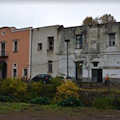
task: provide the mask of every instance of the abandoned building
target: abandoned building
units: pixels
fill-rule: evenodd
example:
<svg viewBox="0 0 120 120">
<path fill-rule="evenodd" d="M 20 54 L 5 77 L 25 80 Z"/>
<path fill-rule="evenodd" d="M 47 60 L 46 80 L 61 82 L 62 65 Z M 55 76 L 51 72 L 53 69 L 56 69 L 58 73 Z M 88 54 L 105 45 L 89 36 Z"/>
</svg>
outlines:
<svg viewBox="0 0 120 120">
<path fill-rule="evenodd" d="M 105 76 L 109 76 L 110 80 L 116 82 L 120 81 L 120 25 L 119 21 L 114 23 L 98 24 L 94 25 L 82 26 L 71 27 L 63 28 L 59 30 L 59 38 L 58 36 L 59 42 L 59 49 L 58 47 L 59 53 L 58 52 L 59 59 L 59 63 L 58 61 L 59 67 L 59 74 L 63 75 L 64 73 L 66 76 L 67 72 L 67 46 L 64 40 L 69 39 L 70 40 L 68 48 L 68 54 L 69 60 L 68 58 L 69 72 L 69 76 L 73 77 L 73 78 L 88 82 L 104 82 L 104 80 Z"/>
</svg>

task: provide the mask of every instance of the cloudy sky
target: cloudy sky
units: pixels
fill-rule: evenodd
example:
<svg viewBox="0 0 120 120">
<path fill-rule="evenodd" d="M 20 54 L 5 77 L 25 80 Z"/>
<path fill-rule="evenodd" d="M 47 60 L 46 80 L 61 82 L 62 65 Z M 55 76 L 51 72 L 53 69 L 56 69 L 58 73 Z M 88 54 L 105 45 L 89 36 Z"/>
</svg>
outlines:
<svg viewBox="0 0 120 120">
<path fill-rule="evenodd" d="M 29 27 L 31 26 L 35 28 L 38 27 L 48 26 L 53 25 L 64 25 L 64 27 L 76 26 L 80 26 L 81 25 L 83 20 L 88 16 L 92 16 L 93 18 L 102 16 L 103 15 L 107 13 L 113 15 L 115 19 L 119 22 L 120 22 L 120 4 L 119 0 L 112 1 L 108 0 L 105 1 L 101 0 L 101 2 L 95 2 L 95 0 L 86 1 L 88 0 L 81 1 L 83 0 L 77 1 L 72 2 L 74 1 L 67 0 L 63 2 L 63 0 L 54 2 L 56 1 L 55 0 L 47 1 L 36 1 L 38 0 L 32 1 L 27 1 L 23 0 L 19 1 L 16 2 L 15 0 L 11 1 L 6 0 L 4 2 L 0 0 L 0 27 L 7 26 L 12 27 L 10 26 L 14 26 L 18 28 Z"/>
</svg>

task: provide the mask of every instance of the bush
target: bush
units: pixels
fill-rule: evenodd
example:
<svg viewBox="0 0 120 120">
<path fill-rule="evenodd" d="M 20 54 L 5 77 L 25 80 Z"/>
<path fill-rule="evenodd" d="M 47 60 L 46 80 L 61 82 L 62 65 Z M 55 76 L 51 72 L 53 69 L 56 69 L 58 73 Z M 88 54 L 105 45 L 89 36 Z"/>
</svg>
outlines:
<svg viewBox="0 0 120 120">
<path fill-rule="evenodd" d="M 2 95 L 1 93 L 0 96 L 0 102 L 12 102 L 13 101 L 11 97 Z"/>
<path fill-rule="evenodd" d="M 72 107 L 79 106 L 83 106 L 83 105 L 80 99 L 79 99 L 75 97 L 69 97 L 65 99 L 64 99 L 57 104 L 64 107 L 67 106 L 74 106 Z"/>
<path fill-rule="evenodd" d="M 96 97 L 96 98 L 93 103 L 93 107 L 95 107 L 101 109 L 111 109 L 115 108 L 114 105 L 113 98 L 104 96 L 100 96 L 102 97 Z"/>
<path fill-rule="evenodd" d="M 56 95 L 54 99 L 55 102 L 58 102 L 64 99 L 72 96 L 78 98 L 79 96 L 79 87 L 77 87 L 77 85 L 71 81 L 67 81 L 63 83 L 62 84 L 62 85 L 57 87 L 57 91 Z"/>
<path fill-rule="evenodd" d="M 24 96 L 24 94 L 27 89 L 27 84 L 23 82 L 19 79 L 13 78 L 8 78 L 4 80 L 1 85 L 0 89 L 1 93 L 2 93 L 9 96 L 14 97 L 12 98 L 19 100 L 17 101 L 21 101 L 23 96 Z"/>
<path fill-rule="evenodd" d="M 53 78 L 52 77 L 50 81 L 55 88 L 57 89 L 57 87 L 61 85 L 63 82 L 63 80 L 59 77 L 57 76 Z"/>
<path fill-rule="evenodd" d="M 48 98 L 46 97 L 39 97 L 35 98 L 29 101 L 29 103 L 42 105 L 46 105 L 50 104 L 50 102 Z"/>
<path fill-rule="evenodd" d="M 116 96 L 114 100 L 114 102 L 115 108 L 120 110 L 120 95 L 118 96 Z"/>
</svg>

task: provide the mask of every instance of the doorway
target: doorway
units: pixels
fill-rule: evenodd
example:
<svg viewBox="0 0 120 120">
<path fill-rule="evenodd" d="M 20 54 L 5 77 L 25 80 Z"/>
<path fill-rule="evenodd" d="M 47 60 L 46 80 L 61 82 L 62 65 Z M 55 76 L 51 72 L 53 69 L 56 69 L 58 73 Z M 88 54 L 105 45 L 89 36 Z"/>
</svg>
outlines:
<svg viewBox="0 0 120 120">
<path fill-rule="evenodd" d="M 102 69 L 92 69 L 92 82 L 102 83 Z"/>
<path fill-rule="evenodd" d="M 78 62 L 77 64 L 76 62 L 76 80 L 78 80 L 82 81 L 82 62 Z"/>
<path fill-rule="evenodd" d="M 3 60 L 1 61 L 0 62 L 0 77 L 1 79 L 5 79 L 7 76 L 7 63 Z"/>
</svg>

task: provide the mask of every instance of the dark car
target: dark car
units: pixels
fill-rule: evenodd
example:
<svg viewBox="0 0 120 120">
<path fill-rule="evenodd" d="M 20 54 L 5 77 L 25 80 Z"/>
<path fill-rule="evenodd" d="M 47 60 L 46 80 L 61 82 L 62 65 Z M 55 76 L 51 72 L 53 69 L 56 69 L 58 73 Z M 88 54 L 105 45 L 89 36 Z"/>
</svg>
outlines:
<svg viewBox="0 0 120 120">
<path fill-rule="evenodd" d="M 32 79 L 31 81 L 33 82 L 37 82 L 42 81 L 44 83 L 48 83 L 50 81 L 51 77 L 51 75 L 47 74 L 39 74 L 33 78 Z"/>
</svg>

